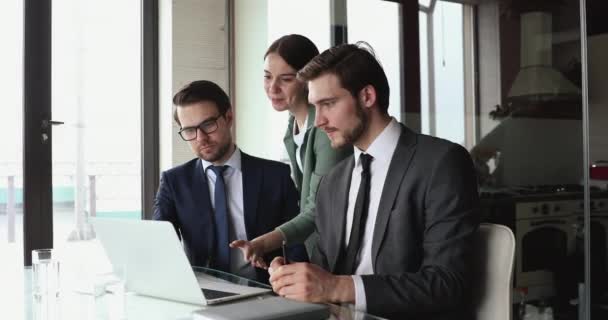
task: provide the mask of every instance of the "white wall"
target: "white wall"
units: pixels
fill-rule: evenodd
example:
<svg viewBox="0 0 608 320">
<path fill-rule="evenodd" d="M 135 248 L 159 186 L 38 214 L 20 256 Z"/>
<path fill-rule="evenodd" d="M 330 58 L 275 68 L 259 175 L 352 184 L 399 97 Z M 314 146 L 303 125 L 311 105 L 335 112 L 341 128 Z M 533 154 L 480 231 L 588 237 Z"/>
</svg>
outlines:
<svg viewBox="0 0 608 320">
<path fill-rule="evenodd" d="M 173 85 L 172 54 L 173 50 L 172 41 L 172 1 L 164 0 L 159 2 L 159 145 L 159 161 L 161 171 L 167 170 L 173 166 L 173 157 L 172 153 L 173 145 L 173 122 L 171 114 L 172 105 Z"/>
<path fill-rule="evenodd" d="M 605 57 L 608 56 L 608 34 L 599 34 L 587 38 L 588 46 L 587 50 L 588 66 L 589 121 L 590 162 L 608 159 L 608 91 L 606 71 L 608 68 L 608 64 Z M 562 42 L 554 47 L 554 59 L 553 64 L 565 68 L 573 61 L 580 59 L 581 47 L 580 39 L 577 37 L 571 40 Z M 583 141 L 583 137 L 580 137 L 581 146 Z M 583 108 L 577 105 L 578 108 Z"/>
<path fill-rule="evenodd" d="M 499 122 L 491 119 L 488 114 L 496 107 L 494 106 L 501 104 L 501 80 L 500 59 L 499 8 L 497 2 L 482 2 L 478 7 L 478 28 L 479 32 L 478 36 L 479 66 L 479 79 L 484 79 L 479 84 L 479 101 L 480 137 L 484 136 L 493 129 L 494 129 Z"/>
<path fill-rule="evenodd" d="M 172 119 L 172 96 L 184 85 L 195 80 L 209 80 L 215 82 L 228 92 L 229 65 L 228 50 L 228 31 L 226 5 L 226 1 L 214 0 L 181 0 L 177 1 L 163 0 L 160 4 L 160 51 L 159 55 L 160 65 L 160 125 L 161 147 L 161 171 L 188 161 L 194 157 L 186 142 L 182 141 L 177 133 L 179 129 Z"/>
<path fill-rule="evenodd" d="M 305 1 L 297 0 L 268 0 L 268 27 L 267 31 L 268 37 L 268 45 L 282 36 L 289 34 L 300 34 L 309 38 L 317 47 L 320 52 L 329 48 L 331 44 L 330 23 L 330 0 L 309 0 Z M 297 12 L 297 14 L 292 13 Z"/>
<path fill-rule="evenodd" d="M 608 66 L 606 59 L 608 55 L 608 34 L 603 34 L 599 35 L 588 37 L 588 73 L 589 95 L 589 116 L 590 120 L 589 127 L 590 151 L 590 161 L 608 160 L 608 87 L 607 83 L 608 78 L 607 74 Z"/>
</svg>

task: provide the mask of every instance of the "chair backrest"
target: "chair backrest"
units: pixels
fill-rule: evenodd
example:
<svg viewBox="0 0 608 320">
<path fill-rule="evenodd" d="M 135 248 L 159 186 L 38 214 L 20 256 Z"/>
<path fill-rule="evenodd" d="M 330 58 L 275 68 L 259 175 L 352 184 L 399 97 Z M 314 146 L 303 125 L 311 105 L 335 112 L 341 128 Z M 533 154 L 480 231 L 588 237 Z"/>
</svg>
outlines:
<svg viewBox="0 0 608 320">
<path fill-rule="evenodd" d="M 473 293 L 474 308 L 477 320 L 493 319 L 494 320 L 511 320 L 512 312 L 512 279 L 514 262 L 515 246 L 515 238 L 512 231 L 508 227 L 496 224 L 482 223 L 477 234 L 476 244 L 477 248 L 475 256 L 475 267 Z"/>
</svg>

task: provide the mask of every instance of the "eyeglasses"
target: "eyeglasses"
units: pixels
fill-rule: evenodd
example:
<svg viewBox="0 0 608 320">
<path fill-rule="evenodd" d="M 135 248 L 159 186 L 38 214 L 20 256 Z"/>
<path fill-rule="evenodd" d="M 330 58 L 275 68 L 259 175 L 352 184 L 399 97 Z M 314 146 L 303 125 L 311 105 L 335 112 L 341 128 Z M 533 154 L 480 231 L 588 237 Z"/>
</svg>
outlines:
<svg viewBox="0 0 608 320">
<path fill-rule="evenodd" d="M 215 117 L 210 118 L 202 122 L 196 126 L 182 128 L 178 133 L 183 140 L 188 141 L 194 140 L 197 138 L 198 130 L 199 129 L 206 134 L 210 134 L 214 132 L 218 129 L 218 125 L 217 120 L 223 116 L 223 113 Z"/>
</svg>

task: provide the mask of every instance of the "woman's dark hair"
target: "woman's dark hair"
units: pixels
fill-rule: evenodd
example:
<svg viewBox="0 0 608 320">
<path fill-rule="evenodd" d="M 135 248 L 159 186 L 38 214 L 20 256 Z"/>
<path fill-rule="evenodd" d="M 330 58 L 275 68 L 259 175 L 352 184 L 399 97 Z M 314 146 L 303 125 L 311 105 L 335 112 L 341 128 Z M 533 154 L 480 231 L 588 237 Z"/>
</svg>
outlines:
<svg viewBox="0 0 608 320">
<path fill-rule="evenodd" d="M 319 54 L 318 49 L 312 41 L 306 37 L 298 34 L 291 34 L 282 37 L 274 41 L 269 47 L 264 55 L 264 60 L 270 53 L 275 53 L 285 60 L 288 65 L 298 71 L 308 63 L 313 58 Z"/>
</svg>

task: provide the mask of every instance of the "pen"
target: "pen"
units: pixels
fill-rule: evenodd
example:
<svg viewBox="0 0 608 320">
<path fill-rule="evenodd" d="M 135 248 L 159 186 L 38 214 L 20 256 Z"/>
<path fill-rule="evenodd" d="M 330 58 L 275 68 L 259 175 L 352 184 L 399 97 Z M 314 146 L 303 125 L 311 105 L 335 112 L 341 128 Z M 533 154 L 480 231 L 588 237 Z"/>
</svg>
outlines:
<svg viewBox="0 0 608 320">
<path fill-rule="evenodd" d="M 289 261 L 287 257 L 286 242 L 284 239 L 282 242 L 282 251 L 284 262 L 285 265 L 289 264 Z"/>
</svg>

